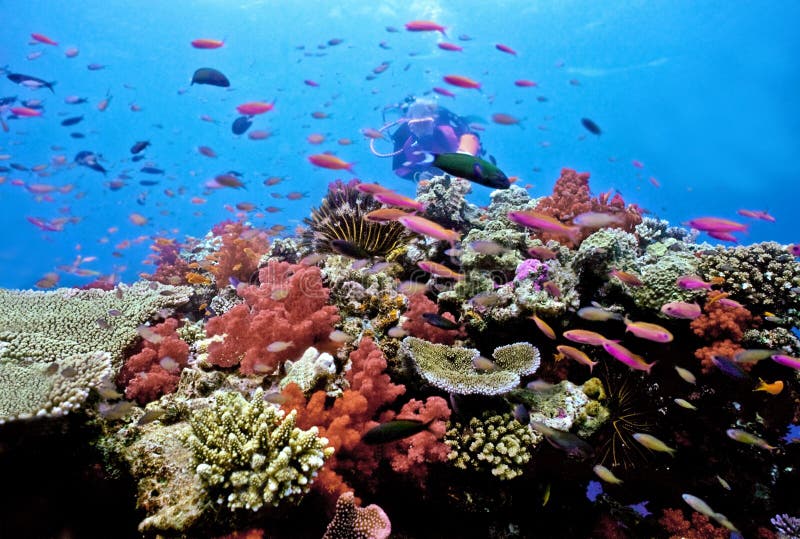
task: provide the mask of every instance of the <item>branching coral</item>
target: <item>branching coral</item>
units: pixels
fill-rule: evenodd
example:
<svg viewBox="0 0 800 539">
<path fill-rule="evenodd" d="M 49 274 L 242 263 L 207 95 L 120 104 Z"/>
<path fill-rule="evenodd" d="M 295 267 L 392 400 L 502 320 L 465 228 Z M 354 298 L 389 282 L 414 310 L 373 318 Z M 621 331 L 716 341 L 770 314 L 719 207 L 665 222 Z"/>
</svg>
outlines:
<svg viewBox="0 0 800 539">
<path fill-rule="evenodd" d="M 208 362 L 223 367 L 240 366 L 241 373 L 274 372 L 284 360 L 299 357 L 306 348 L 325 341 L 339 319 L 336 307 L 327 305 L 328 290 L 323 287 L 319 268 L 313 266 L 293 265 L 272 260 L 259 271 L 260 285 L 239 285 L 239 292 L 246 302 L 234 307 L 223 315 L 212 318 L 208 321 L 206 329 L 209 336 L 224 335 L 224 341 L 210 343 Z M 279 346 L 268 349 L 272 343 L 285 343 L 283 349 Z"/>
<path fill-rule="evenodd" d="M 265 401 L 262 390 L 258 389 L 249 402 L 236 392 L 218 392 L 209 408 L 194 411 L 190 419 L 192 432 L 188 440 L 198 462 L 196 472 L 219 504 L 226 504 L 232 511 L 241 508 L 257 511 L 263 506 L 297 501 L 308 491 L 320 467 L 333 452 L 333 448 L 327 447 L 328 439 L 318 436 L 316 426 L 304 431 L 295 426 L 296 411 L 286 414 Z"/>
</svg>

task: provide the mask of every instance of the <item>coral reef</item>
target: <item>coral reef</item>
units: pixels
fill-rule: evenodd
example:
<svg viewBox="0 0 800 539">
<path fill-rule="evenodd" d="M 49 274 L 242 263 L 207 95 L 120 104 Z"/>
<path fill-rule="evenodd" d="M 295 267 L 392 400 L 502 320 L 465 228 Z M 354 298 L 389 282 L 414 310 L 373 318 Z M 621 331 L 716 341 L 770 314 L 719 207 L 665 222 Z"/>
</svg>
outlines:
<svg viewBox="0 0 800 539">
<path fill-rule="evenodd" d="M 304 431 L 295 426 L 296 411 L 287 415 L 264 400 L 262 390 L 257 389 L 249 402 L 236 392 L 220 392 L 215 395 L 213 404 L 208 408 L 194 411 L 190 419 L 192 431 L 188 441 L 197 461 L 196 472 L 217 504 L 226 504 L 231 510 L 242 509 L 257 511 L 264 505 L 276 506 L 282 503 L 298 501 L 310 487 L 325 459 L 332 455 L 334 448 L 327 447 L 328 439 L 318 436 L 316 426 Z"/>
<path fill-rule="evenodd" d="M 345 492 L 338 499 L 336 505 L 336 513 L 326 529 L 323 539 L 387 539 L 391 532 L 391 524 L 385 512 L 379 506 L 372 504 L 363 508 L 358 506 L 352 492 Z"/>
<path fill-rule="evenodd" d="M 480 355 L 479 350 L 433 343 L 414 337 L 407 337 L 402 341 L 401 352 L 415 367 L 422 378 L 431 385 L 450 393 L 476 395 L 497 395 L 505 393 L 519 385 L 521 375 L 531 374 L 536 371 L 540 362 L 538 350 L 528 343 L 517 343 L 495 349 L 494 357 L 497 369 L 481 372 L 476 368 L 475 362 Z"/>
<path fill-rule="evenodd" d="M 328 290 L 323 286 L 319 268 L 312 266 L 295 265 L 272 260 L 259 271 L 260 285 L 247 285 L 238 287 L 238 293 L 245 299 L 245 303 L 237 305 L 223 315 L 209 319 L 206 328 L 208 336 L 224 335 L 223 341 L 210 343 L 208 361 L 223 368 L 238 365 L 244 374 L 274 372 L 286 359 L 296 359 L 302 351 L 321 342 L 325 342 L 339 319 L 336 307 L 328 305 Z M 273 343 L 286 343 L 269 349 Z"/>
</svg>

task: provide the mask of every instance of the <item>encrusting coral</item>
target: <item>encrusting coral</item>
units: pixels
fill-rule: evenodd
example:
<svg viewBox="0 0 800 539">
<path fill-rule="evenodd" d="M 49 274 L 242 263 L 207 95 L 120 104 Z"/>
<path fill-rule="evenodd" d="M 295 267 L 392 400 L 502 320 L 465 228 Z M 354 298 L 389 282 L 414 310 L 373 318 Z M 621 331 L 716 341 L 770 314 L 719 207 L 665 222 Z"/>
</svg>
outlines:
<svg viewBox="0 0 800 539">
<path fill-rule="evenodd" d="M 328 439 L 317 436 L 318 428 L 302 430 L 295 426 L 296 411 L 287 414 L 264 401 L 263 392 L 259 387 L 249 402 L 237 392 L 218 392 L 210 408 L 194 411 L 190 419 L 192 433 L 188 440 L 198 464 L 195 470 L 218 504 L 226 504 L 231 510 L 246 509 L 257 511 L 265 505 L 276 506 L 285 502 L 296 502 L 307 492 L 324 461 L 333 454 L 333 448 L 327 447 Z"/>
</svg>

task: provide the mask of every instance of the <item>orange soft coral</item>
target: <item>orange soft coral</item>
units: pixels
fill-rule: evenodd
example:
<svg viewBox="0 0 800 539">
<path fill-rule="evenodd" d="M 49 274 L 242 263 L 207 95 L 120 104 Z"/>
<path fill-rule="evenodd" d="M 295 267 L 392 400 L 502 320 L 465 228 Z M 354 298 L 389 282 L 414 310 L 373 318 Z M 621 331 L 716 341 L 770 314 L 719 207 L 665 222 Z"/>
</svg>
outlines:
<svg viewBox="0 0 800 539">
<path fill-rule="evenodd" d="M 237 281 L 248 282 L 257 269 L 261 256 L 266 253 L 269 245 L 267 232 L 252 227 L 241 222 L 223 224 L 221 233 L 217 234 L 222 238 L 222 244 L 218 251 L 208 257 L 216 263 L 208 267 L 214 276 L 218 287 L 223 287 L 228 285 L 232 278 Z"/>
</svg>

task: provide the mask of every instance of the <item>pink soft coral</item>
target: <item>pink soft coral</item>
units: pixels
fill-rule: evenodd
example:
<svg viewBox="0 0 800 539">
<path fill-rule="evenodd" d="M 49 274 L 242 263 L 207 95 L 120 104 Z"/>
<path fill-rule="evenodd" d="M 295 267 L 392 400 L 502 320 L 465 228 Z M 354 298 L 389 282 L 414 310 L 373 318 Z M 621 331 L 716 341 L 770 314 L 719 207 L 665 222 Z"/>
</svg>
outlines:
<svg viewBox="0 0 800 539">
<path fill-rule="evenodd" d="M 438 306 L 423 293 L 417 293 L 409 297 L 409 305 L 407 310 L 404 314 L 407 319 L 401 327 L 412 336 L 436 343 L 449 345 L 454 343 L 456 338 L 463 338 L 466 334 L 462 327 L 455 330 L 445 330 L 428 323 L 422 315 L 430 313 L 438 314 Z M 454 318 L 451 313 L 446 313 L 442 316 L 449 320 L 455 322 Z"/>
<path fill-rule="evenodd" d="M 552 195 L 542 198 L 536 206 L 536 211 L 544 213 L 553 217 L 566 224 L 572 224 L 572 220 L 579 214 L 587 212 L 609 213 L 619 216 L 621 220 L 620 228 L 632 233 L 637 225 L 642 222 L 641 211 L 635 204 L 626 205 L 619 193 L 609 200 L 610 193 L 603 193 L 598 197 L 592 199 L 589 187 L 589 173 L 579 173 L 572 169 L 562 168 L 560 176 L 554 186 Z M 541 233 L 537 236 L 545 242 L 551 239 L 567 244 L 571 242 L 566 237 L 545 233 Z M 581 234 L 577 243 L 595 231 L 586 228 Z"/>
<path fill-rule="evenodd" d="M 161 338 L 159 342 L 144 341 L 141 351 L 128 358 L 121 370 L 117 382 L 126 387 L 125 394 L 128 399 L 132 399 L 143 405 L 156 399 L 164 394 L 173 392 L 177 387 L 180 377 L 180 372 L 187 365 L 189 347 L 177 334 L 176 330 L 179 325 L 179 320 L 170 318 L 152 328 L 155 334 Z"/>
<path fill-rule="evenodd" d="M 209 363 L 223 367 L 240 366 L 240 371 L 245 374 L 273 372 L 287 359 L 296 359 L 309 347 L 320 343 L 327 344 L 328 337 L 339 319 L 336 306 L 327 305 L 329 290 L 323 286 L 320 269 L 314 266 L 295 265 L 272 260 L 259 271 L 260 286 L 239 284 L 238 291 L 245 301 L 222 315 L 209 319 L 206 329 L 209 336 L 225 335 L 223 342 L 214 342 L 209 347 Z M 291 343 L 285 349 L 273 351 L 266 349 L 275 342 Z"/>
<path fill-rule="evenodd" d="M 214 274 L 218 288 L 227 286 L 231 278 L 239 281 L 248 282 L 257 269 L 261 256 L 266 253 L 269 245 L 267 232 L 252 227 L 241 222 L 226 223 L 214 229 L 216 234 L 222 238 L 222 245 L 216 253 L 210 255 L 209 259 L 215 263 L 208 268 Z"/>
</svg>

